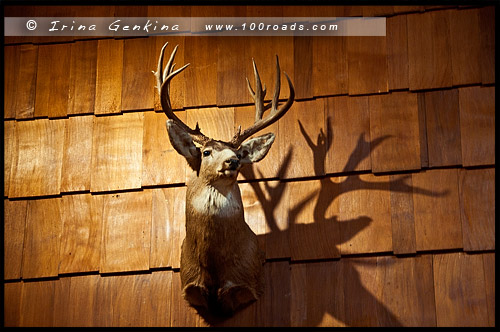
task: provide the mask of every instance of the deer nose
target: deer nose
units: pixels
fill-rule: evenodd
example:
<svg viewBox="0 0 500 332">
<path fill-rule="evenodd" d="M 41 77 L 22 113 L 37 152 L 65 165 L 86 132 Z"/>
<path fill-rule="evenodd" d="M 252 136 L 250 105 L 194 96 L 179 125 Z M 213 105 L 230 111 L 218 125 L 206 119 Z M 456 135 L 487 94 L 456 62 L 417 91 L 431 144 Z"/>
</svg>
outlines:
<svg viewBox="0 0 500 332">
<path fill-rule="evenodd" d="M 239 160 L 238 159 L 234 159 L 232 158 L 227 160 L 226 161 L 226 162 L 229 166 L 230 169 L 235 170 L 238 168 L 239 164 Z"/>
</svg>

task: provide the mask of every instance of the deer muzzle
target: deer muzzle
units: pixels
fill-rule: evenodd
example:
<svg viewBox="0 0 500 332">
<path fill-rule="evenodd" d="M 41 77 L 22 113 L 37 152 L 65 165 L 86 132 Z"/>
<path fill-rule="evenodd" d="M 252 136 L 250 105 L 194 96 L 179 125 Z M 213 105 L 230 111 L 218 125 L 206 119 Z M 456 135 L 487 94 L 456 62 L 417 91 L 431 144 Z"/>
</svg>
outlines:
<svg viewBox="0 0 500 332">
<path fill-rule="evenodd" d="M 238 170 L 240 165 L 239 166 L 239 161 L 240 160 L 231 158 L 231 159 L 226 160 L 226 164 L 228 165 L 228 170 L 230 170 L 234 171 Z"/>
</svg>

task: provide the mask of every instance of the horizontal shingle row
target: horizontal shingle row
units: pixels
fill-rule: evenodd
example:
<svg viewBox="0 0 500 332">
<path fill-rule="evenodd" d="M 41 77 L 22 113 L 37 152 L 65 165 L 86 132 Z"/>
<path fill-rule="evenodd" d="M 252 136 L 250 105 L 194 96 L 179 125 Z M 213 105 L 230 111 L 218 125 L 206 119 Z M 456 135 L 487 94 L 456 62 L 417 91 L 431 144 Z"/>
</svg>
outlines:
<svg viewBox="0 0 500 332">
<path fill-rule="evenodd" d="M 381 175 L 363 174 L 302 181 L 271 181 L 240 184 L 247 223 L 258 236 L 260 244 L 268 259 L 286 258 L 295 261 L 338 258 L 346 255 L 391 252 L 399 255 L 436 250 L 461 249 L 468 251 L 494 250 L 494 181 L 495 173 L 493 168 L 471 170 L 439 169 L 403 175 Z M 61 197 L 26 200 L 5 200 L 5 279 L 53 277 L 61 274 L 99 271 L 105 273 L 132 271 L 143 271 L 156 268 L 179 267 L 180 249 L 184 234 L 184 218 L 185 186 L 99 195 L 83 194 L 65 195 Z"/>
<path fill-rule="evenodd" d="M 14 282 L 5 284 L 5 300 L 9 303 L 5 312 L 5 326 L 249 326 L 472 326 L 494 326 L 494 295 L 489 291 L 494 283 L 494 253 L 471 255 L 460 253 L 442 254 L 426 254 L 413 257 L 399 258 L 388 256 L 360 258 L 344 258 L 338 261 L 313 262 L 294 264 L 285 261 L 267 262 L 264 269 L 266 289 L 261 299 L 226 321 L 205 320 L 182 300 L 179 273 L 168 270 L 142 274 L 104 276 L 100 275 L 75 276 L 32 282 Z"/>
<path fill-rule="evenodd" d="M 292 179 L 358 171 L 370 171 L 377 173 L 416 170 L 423 168 L 494 165 L 494 87 L 471 86 L 462 88 L 418 93 L 404 91 L 372 96 L 339 96 L 295 102 L 290 111 L 277 123 L 266 130 L 273 132 L 278 136 L 269 155 L 253 169 L 246 170 L 240 179 L 271 178 Z M 185 183 L 185 161 L 171 147 L 165 127 L 166 115 L 152 111 L 95 117 L 91 115 L 73 116 L 66 119 L 39 119 L 23 121 L 5 121 L 4 196 L 11 198 L 47 196 L 63 193 L 89 191 L 93 193 L 137 189 L 153 186 Z M 193 128 L 197 122 L 205 134 L 215 139 L 229 140 L 238 126 L 250 126 L 253 120 L 253 106 L 194 109 L 178 112 L 180 118 Z"/>
<path fill-rule="evenodd" d="M 172 85 L 173 108 L 240 105 L 252 102 L 246 88 L 245 77 L 253 77 L 251 58 L 255 59 L 261 73 L 262 80 L 270 86 L 274 80 L 274 54 L 279 54 L 281 67 L 294 80 L 297 99 L 346 94 L 353 95 L 380 94 L 395 90 L 426 90 L 476 84 L 494 84 L 494 22 L 493 7 L 467 9 L 450 9 L 395 16 L 387 19 L 387 37 L 212 37 L 155 37 L 132 39 L 106 39 L 74 42 L 65 44 L 23 45 L 6 46 L 6 95 L 4 117 L 20 119 L 39 117 L 64 117 L 68 115 L 119 113 L 123 111 L 158 108 L 158 98 L 154 90 L 153 70 L 161 47 L 166 41 L 181 45 L 176 62 L 193 64 Z"/>
</svg>

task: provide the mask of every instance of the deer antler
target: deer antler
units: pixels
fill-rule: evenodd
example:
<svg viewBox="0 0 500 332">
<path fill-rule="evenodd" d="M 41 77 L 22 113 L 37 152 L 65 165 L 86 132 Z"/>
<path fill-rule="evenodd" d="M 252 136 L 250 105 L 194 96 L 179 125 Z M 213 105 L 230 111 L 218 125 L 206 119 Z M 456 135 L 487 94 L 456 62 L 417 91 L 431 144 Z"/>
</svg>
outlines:
<svg viewBox="0 0 500 332">
<path fill-rule="evenodd" d="M 288 75 L 284 73 L 288 82 L 290 94 L 288 99 L 284 105 L 278 109 L 278 100 L 281 86 L 279 60 L 276 54 L 276 80 L 274 94 L 271 104 L 264 106 L 264 98 L 266 94 L 266 87 L 262 88 L 260 77 L 254 60 L 252 58 L 255 80 L 255 93 L 253 90 L 247 77 L 248 88 L 253 99 L 254 99 L 256 111 L 254 124 L 241 133 L 241 125 L 237 130 L 230 143 L 233 147 L 238 148 L 241 144 L 241 143 L 254 134 L 277 121 L 286 113 L 293 103 L 294 101 L 295 94 L 293 85 Z M 263 119 L 262 117 L 264 112 L 267 108 L 271 108 L 270 114 Z"/>
<path fill-rule="evenodd" d="M 159 94 L 163 110 L 169 119 L 170 119 L 190 134 L 194 142 L 201 144 L 203 144 L 209 140 L 209 138 L 202 134 L 197 123 L 194 130 L 190 128 L 177 117 L 172 110 L 169 93 L 170 81 L 178 74 L 188 67 L 189 63 L 174 71 L 175 63 L 173 63 L 178 46 L 175 47 L 171 54 L 169 61 L 168 61 L 165 69 L 163 71 L 163 65 L 164 51 L 168 44 L 167 41 L 162 48 L 159 57 L 157 71 L 153 71 L 157 82 L 156 86 Z"/>
</svg>

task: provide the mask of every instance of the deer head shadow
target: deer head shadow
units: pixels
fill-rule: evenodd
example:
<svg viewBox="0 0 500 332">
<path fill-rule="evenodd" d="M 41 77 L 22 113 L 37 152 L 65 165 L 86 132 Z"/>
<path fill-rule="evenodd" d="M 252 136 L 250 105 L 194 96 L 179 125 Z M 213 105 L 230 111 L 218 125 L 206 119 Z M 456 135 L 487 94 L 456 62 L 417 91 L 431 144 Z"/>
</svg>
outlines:
<svg viewBox="0 0 500 332">
<path fill-rule="evenodd" d="M 413 186 L 406 183 L 412 174 L 405 175 L 389 182 L 369 182 L 364 180 L 359 173 L 350 173 L 342 182 L 336 182 L 328 177 L 324 177 L 326 155 L 332 146 L 334 137 L 331 126 L 331 119 L 327 117 L 326 126 L 326 134 L 321 127 L 315 143 L 298 120 L 299 128 L 312 153 L 315 175 L 322 176 L 320 183 L 320 188 L 310 193 L 293 206 L 288 207 L 287 229 L 280 229 L 275 216 L 275 210 L 283 199 L 286 183 L 281 181 L 273 186 L 268 182 L 263 182 L 262 186 L 257 182 L 249 182 L 263 209 L 266 223 L 269 232 L 258 236 L 266 245 L 266 256 L 269 256 L 269 242 L 276 242 L 278 248 L 288 244 L 293 247 L 294 234 L 298 234 L 297 241 L 303 240 L 303 234 L 323 236 L 331 240 L 329 257 L 340 258 L 340 253 L 338 249 L 342 243 L 351 239 L 371 224 L 374 220 L 369 216 L 358 216 L 354 218 L 340 221 L 337 215 L 329 216 L 329 207 L 338 197 L 354 188 L 366 190 L 391 190 L 397 192 L 409 192 L 434 197 L 448 195 L 447 191 L 437 192 Z M 355 288 L 353 292 L 374 304 L 373 309 L 381 319 L 380 324 L 388 326 L 403 326 L 397 317 L 363 286 L 359 272 L 355 268 L 356 264 L 344 264 L 344 275 L 350 275 L 349 286 Z M 341 173 L 352 172 L 366 158 L 370 156 L 370 151 L 376 148 L 391 136 L 382 136 L 367 142 L 364 134 L 361 134 Z M 308 324 L 318 325 L 326 312 L 340 321 L 344 315 L 333 310 L 325 309 L 325 312 L 315 312 L 308 319 Z M 297 219 L 302 210 L 311 202 L 315 202 L 313 210 L 313 222 L 305 224 L 297 223 Z M 285 174 L 290 164 L 293 153 L 293 148 L 289 148 L 277 175 Z M 254 167 L 248 167 L 241 172 L 246 179 L 256 179 Z M 246 309 L 228 321 L 238 322 L 238 316 L 244 314 Z M 357 322 L 347 319 L 344 323 L 348 325 Z M 331 232 L 339 232 L 343 233 L 341 238 L 338 234 L 327 234 Z M 276 257 L 286 257 L 281 253 L 275 253 Z M 316 285 L 319 292 L 322 285 Z M 263 299 L 258 301 L 266 301 L 265 293 Z M 291 280 L 282 280 L 283 284 Z M 309 243 L 314 246 L 314 240 Z"/>
</svg>

